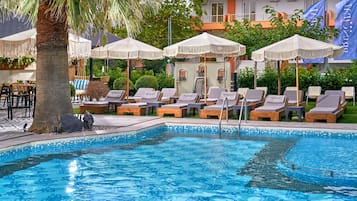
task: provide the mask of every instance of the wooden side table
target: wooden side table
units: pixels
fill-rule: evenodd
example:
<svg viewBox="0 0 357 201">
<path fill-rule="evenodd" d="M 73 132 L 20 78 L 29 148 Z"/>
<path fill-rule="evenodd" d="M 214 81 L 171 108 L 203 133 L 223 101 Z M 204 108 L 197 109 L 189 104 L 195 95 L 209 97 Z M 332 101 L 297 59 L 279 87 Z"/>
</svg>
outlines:
<svg viewBox="0 0 357 201">
<path fill-rule="evenodd" d="M 234 105 L 233 108 L 233 119 L 235 119 L 238 114 L 238 119 L 239 117 L 240 111 L 242 106 L 240 105 Z M 246 112 L 245 114 L 246 114 L 244 119 L 248 119 L 249 113 L 252 109 L 251 105 L 245 105 L 247 106 L 243 106 L 243 112 L 247 111 Z"/>
<path fill-rule="evenodd" d="M 189 103 L 187 107 L 187 115 L 188 117 L 192 108 L 193 110 L 193 115 L 195 115 L 195 111 L 198 110 L 198 115 L 200 115 L 200 110 L 204 108 L 205 105 L 206 107 L 206 103 Z"/>
<path fill-rule="evenodd" d="M 288 121 L 286 120 L 290 119 L 290 114 L 295 112 L 296 113 L 298 117 L 298 121 L 300 122 L 302 121 L 302 117 L 304 117 L 305 113 L 305 107 L 303 106 L 288 106 L 285 111 L 285 120 Z"/>
<path fill-rule="evenodd" d="M 157 107 L 158 108 L 165 104 L 164 102 L 148 102 L 146 108 L 146 115 L 150 114 L 149 113 L 150 110 L 150 113 L 154 113 L 152 112 L 157 111 Z"/>
</svg>

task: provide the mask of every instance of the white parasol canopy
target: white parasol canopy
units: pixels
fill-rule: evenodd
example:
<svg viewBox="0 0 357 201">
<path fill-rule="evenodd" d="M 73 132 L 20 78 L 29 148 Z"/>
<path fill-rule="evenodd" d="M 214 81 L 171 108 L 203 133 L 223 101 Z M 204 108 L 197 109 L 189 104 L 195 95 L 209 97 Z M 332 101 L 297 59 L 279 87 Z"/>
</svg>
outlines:
<svg viewBox="0 0 357 201">
<path fill-rule="evenodd" d="M 95 48 L 91 52 L 91 58 L 108 59 L 127 59 L 128 64 L 127 65 L 127 82 L 126 93 L 129 97 L 129 71 L 130 59 L 146 59 L 150 60 L 163 59 L 162 50 L 155 47 L 134 39 L 129 37 L 115 42 L 107 44 L 107 45 Z"/>
<path fill-rule="evenodd" d="M 20 32 L 6 37 L 0 38 L 0 56 L 5 57 L 16 58 L 24 56 L 36 56 L 36 29 L 31 29 L 26 31 Z M 88 58 L 90 55 L 91 45 L 91 41 L 71 33 L 69 33 L 69 39 L 68 54 L 69 58 Z"/>
<path fill-rule="evenodd" d="M 164 56 L 170 57 L 181 58 L 185 58 L 204 57 L 204 96 L 205 102 L 207 95 L 207 89 L 206 82 L 207 84 L 206 63 L 206 58 L 227 57 L 237 57 L 246 53 L 246 47 L 236 42 L 215 36 L 204 32 L 204 33 L 174 44 L 170 46 L 164 48 Z"/>
<path fill-rule="evenodd" d="M 276 61 L 283 60 L 296 59 L 296 89 L 297 93 L 296 97 L 298 97 L 299 84 L 298 80 L 298 59 L 313 59 L 325 57 L 337 57 L 343 54 L 343 47 L 337 46 L 332 44 L 309 38 L 301 36 L 297 34 L 296 35 L 262 48 L 252 52 L 252 60 L 258 61 L 271 60 Z M 296 103 L 299 105 L 299 102 Z"/>
<path fill-rule="evenodd" d="M 245 46 L 233 41 L 218 37 L 205 32 L 201 34 L 185 40 L 164 48 L 164 56 L 170 57 L 181 58 L 206 57 L 206 58 L 227 57 L 236 57 L 242 55 L 244 55 L 246 51 Z"/>
<path fill-rule="evenodd" d="M 134 39 L 129 37 L 115 42 L 113 42 L 108 44 L 97 48 L 94 48 L 91 52 L 91 58 L 110 59 L 146 59 L 150 60 L 163 59 L 162 50 L 155 47 Z"/>
<path fill-rule="evenodd" d="M 283 60 L 295 59 L 297 57 L 304 59 L 313 59 L 327 57 L 336 57 L 343 54 L 343 48 L 332 44 L 313 39 L 305 37 L 296 34 L 293 36 L 288 38 L 252 52 L 252 60 L 259 61 L 264 61 L 265 59 L 270 60 L 276 61 Z"/>
</svg>

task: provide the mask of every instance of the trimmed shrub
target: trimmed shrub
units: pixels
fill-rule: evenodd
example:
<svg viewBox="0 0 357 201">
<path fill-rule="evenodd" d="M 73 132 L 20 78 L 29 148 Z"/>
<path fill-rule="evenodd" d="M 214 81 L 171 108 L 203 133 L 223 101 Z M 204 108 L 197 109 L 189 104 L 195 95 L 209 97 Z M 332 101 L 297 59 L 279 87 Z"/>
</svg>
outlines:
<svg viewBox="0 0 357 201">
<path fill-rule="evenodd" d="M 126 90 L 127 78 L 125 77 L 120 77 L 114 80 L 112 88 L 115 90 Z M 129 89 L 132 90 L 133 88 L 133 84 L 129 79 Z"/>
<path fill-rule="evenodd" d="M 238 74 L 238 87 L 241 88 L 246 88 L 246 87 L 250 88 L 254 88 L 254 71 L 253 69 L 245 68 L 246 69 L 241 69 Z"/>
<path fill-rule="evenodd" d="M 143 88 L 143 87 L 147 88 L 151 88 L 158 89 L 158 82 L 156 77 L 152 75 L 145 75 L 143 76 L 142 76 L 136 81 L 135 86 L 136 89 Z"/>
<path fill-rule="evenodd" d="M 278 85 L 277 73 L 273 68 L 269 67 L 266 67 L 263 75 L 258 78 L 257 81 L 257 86 L 264 86 L 268 87 L 268 91 L 267 94 L 277 94 L 278 90 L 277 91 Z"/>
<path fill-rule="evenodd" d="M 102 97 L 105 97 L 109 91 L 109 90 L 108 86 L 103 83 L 104 82 L 98 81 L 91 81 L 88 83 L 87 90 L 87 95 L 91 97 L 92 98 L 96 98 L 94 99 L 98 100 Z"/>
<path fill-rule="evenodd" d="M 163 71 L 161 72 L 157 74 L 156 73 L 156 77 L 158 81 L 158 89 L 161 90 L 163 88 L 173 88 L 174 86 L 174 81 L 175 81 L 173 76 L 165 74 L 167 73 Z"/>
</svg>

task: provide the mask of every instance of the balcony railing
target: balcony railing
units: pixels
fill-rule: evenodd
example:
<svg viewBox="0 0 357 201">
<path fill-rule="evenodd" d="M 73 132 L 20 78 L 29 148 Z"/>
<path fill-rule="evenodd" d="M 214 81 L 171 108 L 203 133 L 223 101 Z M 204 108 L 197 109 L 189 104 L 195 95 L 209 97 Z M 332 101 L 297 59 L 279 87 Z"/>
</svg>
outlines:
<svg viewBox="0 0 357 201">
<path fill-rule="evenodd" d="M 214 15 L 205 15 L 201 17 L 203 23 L 216 23 L 231 22 L 234 20 L 236 20 L 241 21 L 246 20 L 250 22 L 255 21 L 269 21 L 269 15 L 264 13 L 265 14 L 259 13 L 258 15 L 255 13 L 252 13 L 248 14 L 240 15 L 234 14 Z M 284 18 L 288 18 L 291 14 L 281 13 L 279 13 L 280 16 Z"/>
</svg>

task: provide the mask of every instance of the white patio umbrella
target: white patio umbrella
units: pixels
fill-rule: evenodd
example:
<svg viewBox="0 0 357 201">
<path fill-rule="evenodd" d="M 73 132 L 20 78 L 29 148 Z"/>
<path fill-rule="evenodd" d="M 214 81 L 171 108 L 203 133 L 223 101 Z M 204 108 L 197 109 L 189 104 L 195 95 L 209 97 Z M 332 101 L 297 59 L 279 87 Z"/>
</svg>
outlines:
<svg viewBox="0 0 357 201">
<path fill-rule="evenodd" d="M 245 46 L 233 41 L 218 37 L 205 32 L 201 34 L 185 40 L 164 48 L 164 56 L 170 57 L 181 58 L 185 58 L 204 57 L 204 96 L 205 102 L 207 97 L 207 89 L 206 82 L 207 84 L 206 58 L 227 57 L 237 57 L 246 53 L 246 49 Z"/>
<path fill-rule="evenodd" d="M 309 38 L 301 36 L 297 34 L 296 35 L 262 48 L 252 52 L 252 60 L 257 61 L 271 60 L 276 61 L 283 60 L 296 59 L 296 97 L 298 97 L 299 84 L 298 71 L 298 63 L 299 59 L 313 59 L 325 57 L 337 57 L 343 54 L 343 47 L 337 46 L 332 44 Z M 299 103 L 297 100 L 297 106 Z"/>
<path fill-rule="evenodd" d="M 130 59 L 143 59 L 154 60 L 163 58 L 162 50 L 155 47 L 134 39 L 129 37 L 124 39 L 114 42 L 108 44 L 104 46 L 99 47 L 92 50 L 91 55 L 92 58 L 109 59 L 126 59 L 128 63 L 127 66 L 127 78 L 126 95 L 129 96 L 129 67 Z"/>
<path fill-rule="evenodd" d="M 36 56 L 36 29 L 32 29 L 25 31 L 1 38 L 0 39 L 0 56 L 3 57 L 16 58 L 24 56 Z M 69 58 L 88 58 L 90 55 L 91 45 L 91 41 L 71 33 L 69 33 L 69 39 L 68 54 Z"/>
</svg>

